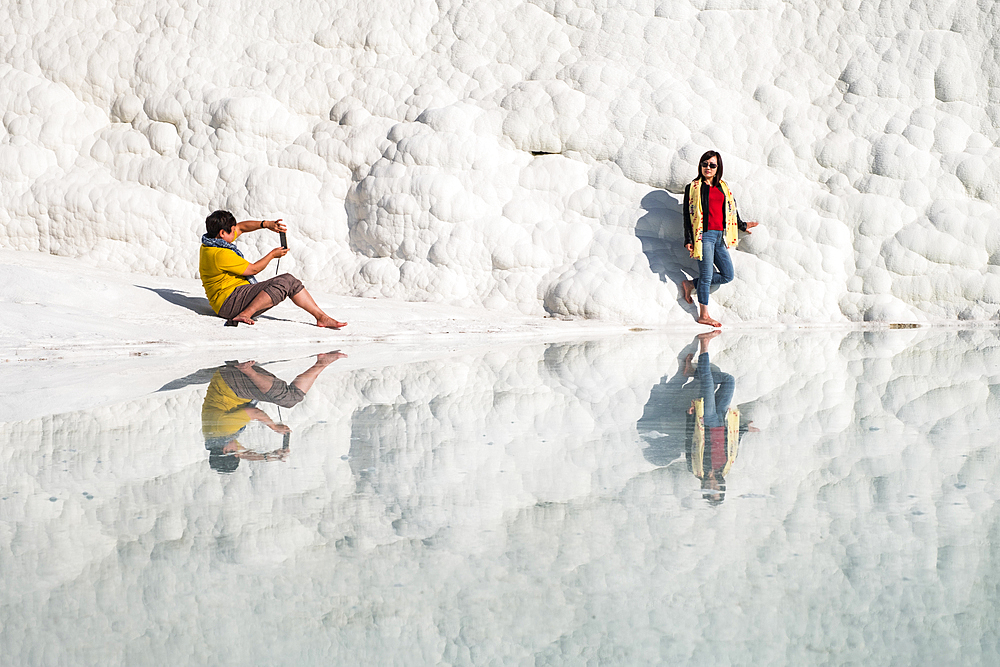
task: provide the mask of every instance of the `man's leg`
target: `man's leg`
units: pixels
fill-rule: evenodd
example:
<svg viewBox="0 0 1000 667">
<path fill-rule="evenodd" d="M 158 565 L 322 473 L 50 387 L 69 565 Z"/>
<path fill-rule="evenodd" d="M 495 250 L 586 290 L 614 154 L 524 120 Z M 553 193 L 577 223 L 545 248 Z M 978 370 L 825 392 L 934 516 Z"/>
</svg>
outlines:
<svg viewBox="0 0 1000 667">
<path fill-rule="evenodd" d="M 317 326 L 326 328 L 339 329 L 348 323 L 338 321 L 328 315 L 320 309 L 318 305 L 305 288 L 291 296 L 291 301 L 317 319 L 316 320 Z"/>
<path fill-rule="evenodd" d="M 257 366 L 255 361 L 247 361 L 236 365 L 237 369 L 251 381 L 263 395 L 272 389 L 275 378 L 270 374 L 261 373 Z"/>
<path fill-rule="evenodd" d="M 269 309 L 275 305 L 267 291 L 261 291 L 244 310 L 231 319 L 235 322 L 239 322 L 251 325 L 255 324 L 253 317 L 260 312 Z"/>
<path fill-rule="evenodd" d="M 274 301 L 265 291 L 266 283 L 242 285 L 233 290 L 220 309 L 218 314 L 227 320 L 227 325 L 235 326 L 237 322 L 243 322 L 253 324 L 252 318 L 274 305 Z"/>
<path fill-rule="evenodd" d="M 253 317 L 290 297 L 292 302 L 305 310 L 316 318 L 317 326 L 328 328 L 339 329 L 348 323 L 335 320 L 322 311 L 300 281 L 290 274 L 283 274 L 251 286 L 254 291 L 260 290 L 246 307 L 236 315 L 232 317 L 232 321 L 254 324 Z M 224 305 L 219 314 L 225 317 L 236 308 L 231 304 L 229 309 Z M 237 298 L 236 292 L 225 303 L 229 304 Z M 243 286 L 236 290 L 247 290 L 250 286 Z"/>
<path fill-rule="evenodd" d="M 335 350 L 334 352 L 318 354 L 316 363 L 311 367 L 299 375 L 292 381 L 291 385 L 297 388 L 304 394 L 310 390 L 315 381 L 323 370 L 338 359 L 348 356 Z"/>
</svg>

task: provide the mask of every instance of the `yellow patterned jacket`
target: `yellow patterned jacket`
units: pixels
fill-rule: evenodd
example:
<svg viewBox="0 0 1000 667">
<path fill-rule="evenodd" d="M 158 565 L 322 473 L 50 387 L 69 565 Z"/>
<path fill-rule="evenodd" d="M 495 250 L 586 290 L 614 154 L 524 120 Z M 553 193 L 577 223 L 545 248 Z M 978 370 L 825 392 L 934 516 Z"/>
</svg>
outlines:
<svg viewBox="0 0 1000 667">
<path fill-rule="evenodd" d="M 683 207 L 685 220 L 685 245 L 690 244 L 694 247 L 690 253 L 692 258 L 701 260 L 702 254 L 702 236 L 704 229 L 705 210 L 707 206 L 709 185 L 698 177 L 686 187 Z M 734 198 L 725 181 L 719 180 L 719 186 L 725 197 L 724 214 L 725 218 L 724 241 L 727 248 L 733 247 L 738 239 L 738 230 L 746 230 L 745 223 L 740 219 Z M 697 186 L 700 196 L 692 197 L 691 193 Z"/>
</svg>

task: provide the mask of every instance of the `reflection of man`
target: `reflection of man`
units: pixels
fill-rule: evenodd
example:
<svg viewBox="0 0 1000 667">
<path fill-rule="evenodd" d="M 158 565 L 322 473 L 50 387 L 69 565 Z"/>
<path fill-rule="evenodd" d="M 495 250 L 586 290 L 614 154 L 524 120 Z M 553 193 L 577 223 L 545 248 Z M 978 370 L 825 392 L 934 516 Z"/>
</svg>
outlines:
<svg viewBox="0 0 1000 667">
<path fill-rule="evenodd" d="M 700 479 L 705 498 L 714 503 L 723 502 L 725 495 L 725 478 L 736 458 L 740 439 L 747 430 L 757 430 L 742 420 L 739 408 L 730 408 L 735 388 L 733 376 L 712 367 L 709 356 L 709 342 L 721 332 L 713 331 L 698 335 L 693 343 L 682 351 L 677 372 L 669 380 L 665 377 L 652 388 L 649 400 L 636 427 L 646 446 L 642 454 L 651 464 L 664 467 L 684 456 L 689 470 Z M 699 352 L 697 366 L 693 365 L 695 345 Z"/>
<path fill-rule="evenodd" d="M 283 448 L 261 454 L 244 448 L 237 439 L 251 421 L 259 421 L 276 432 L 288 435 L 290 429 L 282 424 L 275 424 L 265 412 L 256 406 L 258 401 L 272 403 L 280 407 L 290 408 L 300 403 L 322 371 L 333 362 L 347 355 L 338 352 L 317 355 L 317 359 L 313 366 L 295 378 L 289 385 L 252 361 L 226 365 L 216 370 L 210 381 L 202 409 L 202 423 L 206 449 L 210 451 L 209 463 L 212 469 L 227 473 L 236 470 L 241 459 L 254 460 L 285 460 L 289 452 L 287 437 Z"/>
</svg>

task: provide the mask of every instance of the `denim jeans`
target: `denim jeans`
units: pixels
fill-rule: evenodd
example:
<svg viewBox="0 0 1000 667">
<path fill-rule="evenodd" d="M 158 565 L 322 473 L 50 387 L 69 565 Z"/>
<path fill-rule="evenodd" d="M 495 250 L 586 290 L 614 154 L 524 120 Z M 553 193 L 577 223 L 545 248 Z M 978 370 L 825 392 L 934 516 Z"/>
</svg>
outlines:
<svg viewBox="0 0 1000 667">
<path fill-rule="evenodd" d="M 718 383 L 712 372 L 710 359 L 708 353 L 701 353 L 698 359 L 697 373 L 699 385 L 699 393 L 704 402 L 703 422 L 705 427 L 725 427 L 725 418 L 735 391 L 735 381 L 732 375 L 717 370 Z"/>
<path fill-rule="evenodd" d="M 696 287 L 699 304 L 708 305 L 711 286 L 715 284 L 726 284 L 734 279 L 734 268 L 728 250 L 725 245 L 722 230 L 709 230 L 702 233 L 702 257 L 699 261 L 699 276 L 691 281 Z"/>
</svg>

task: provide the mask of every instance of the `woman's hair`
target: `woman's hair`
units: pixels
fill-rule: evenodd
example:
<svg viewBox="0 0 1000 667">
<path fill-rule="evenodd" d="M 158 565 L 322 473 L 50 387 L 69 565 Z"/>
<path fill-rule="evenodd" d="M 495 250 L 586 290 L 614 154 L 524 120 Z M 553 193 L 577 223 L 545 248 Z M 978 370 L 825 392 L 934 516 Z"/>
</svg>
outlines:
<svg viewBox="0 0 1000 667">
<path fill-rule="evenodd" d="M 711 505 L 718 505 L 724 502 L 726 494 L 726 481 L 720 470 L 716 472 L 715 479 L 717 483 L 717 488 L 712 488 L 708 486 L 708 477 L 703 478 L 701 483 L 702 497 Z"/>
<path fill-rule="evenodd" d="M 222 210 L 217 210 L 210 214 L 206 219 L 206 230 L 208 238 L 214 238 L 218 236 L 219 232 L 224 230 L 228 232 L 238 223 L 235 218 L 230 212 Z"/>
<path fill-rule="evenodd" d="M 715 173 L 714 179 L 711 185 L 715 186 L 722 180 L 723 172 L 723 162 L 720 152 L 713 150 L 709 150 L 702 155 L 698 162 L 697 168 L 698 172 L 698 178 L 702 178 L 701 164 L 714 156 L 717 159 L 718 167 Z"/>
</svg>

